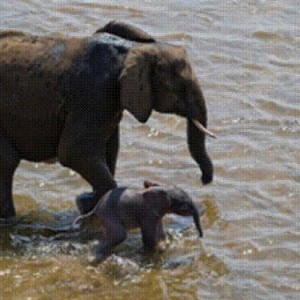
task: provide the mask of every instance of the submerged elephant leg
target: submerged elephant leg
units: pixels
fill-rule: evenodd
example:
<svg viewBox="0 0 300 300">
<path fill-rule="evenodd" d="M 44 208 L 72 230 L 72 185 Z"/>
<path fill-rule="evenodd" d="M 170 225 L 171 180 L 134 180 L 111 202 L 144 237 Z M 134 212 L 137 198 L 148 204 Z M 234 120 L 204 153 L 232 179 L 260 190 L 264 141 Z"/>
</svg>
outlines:
<svg viewBox="0 0 300 300">
<path fill-rule="evenodd" d="M 101 221 L 103 225 L 105 233 L 105 239 L 100 241 L 99 244 L 95 250 L 94 254 L 92 258 L 92 262 L 99 262 L 104 259 L 109 255 L 110 255 L 114 247 L 115 247 L 121 243 L 125 240 L 127 236 L 127 232 L 125 228 L 120 222 L 120 221 L 117 217 L 113 216 L 107 216 Z"/>
<path fill-rule="evenodd" d="M 166 235 L 164 231 L 162 220 L 161 219 L 158 223 L 156 231 L 156 248 L 161 251 L 164 251 L 166 247 L 165 246 Z"/>
<path fill-rule="evenodd" d="M 83 214 L 89 212 L 97 203 L 102 196 L 108 191 L 116 187 L 116 183 L 111 174 L 108 168 L 101 158 L 102 157 L 85 157 L 84 158 L 78 157 L 67 161 L 62 161 L 62 164 L 72 169 L 81 175 L 93 188 L 94 192 L 90 193 L 85 193 L 80 197 L 76 200 L 78 208 L 81 208 L 80 211 Z"/>
<path fill-rule="evenodd" d="M 85 195 L 77 200 L 77 206 L 84 208 L 80 213 L 86 213 L 94 207 L 102 196 L 108 191 L 116 187 L 116 183 L 106 163 L 105 152 L 106 148 L 104 134 L 97 126 L 98 124 L 85 123 L 84 121 L 75 119 L 66 120 L 66 126 L 63 133 L 59 147 L 58 156 L 60 161 L 63 165 L 72 169 L 81 175 L 93 188 L 93 193 Z"/>
<path fill-rule="evenodd" d="M 142 238 L 144 246 L 144 250 L 146 254 L 152 254 L 155 250 L 156 246 L 157 228 L 157 220 L 152 220 L 152 218 L 150 218 L 148 219 L 143 221 L 141 225 Z"/>
<path fill-rule="evenodd" d="M 162 220 L 160 220 L 157 225 L 157 229 L 156 238 L 157 242 L 161 241 L 166 239 L 166 236 L 164 231 L 163 224 Z"/>
<path fill-rule="evenodd" d="M 8 219 L 15 216 L 16 214 L 13 202 L 12 195 L 12 187 L 13 175 L 20 161 L 19 157 L 16 151 L 12 145 L 4 138 L 0 137 L 0 218 Z"/>
<path fill-rule="evenodd" d="M 91 211 L 95 206 L 96 205 L 95 202 L 99 201 L 98 197 L 96 192 L 84 192 L 76 197 L 76 205 L 81 215 L 83 215 Z"/>
<path fill-rule="evenodd" d="M 106 143 L 106 157 L 107 165 L 112 175 L 114 176 L 115 174 L 116 165 L 117 161 L 117 157 L 119 149 L 119 126 L 118 126 L 112 135 L 111 135 Z"/>
</svg>

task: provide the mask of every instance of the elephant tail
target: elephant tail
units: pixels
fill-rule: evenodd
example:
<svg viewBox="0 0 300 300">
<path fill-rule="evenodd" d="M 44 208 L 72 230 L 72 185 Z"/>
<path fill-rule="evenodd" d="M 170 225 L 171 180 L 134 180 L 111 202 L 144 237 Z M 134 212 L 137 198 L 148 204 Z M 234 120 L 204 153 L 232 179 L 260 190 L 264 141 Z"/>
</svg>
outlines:
<svg viewBox="0 0 300 300">
<path fill-rule="evenodd" d="M 78 216 L 73 222 L 72 221 L 71 228 L 72 230 L 76 230 L 78 229 L 88 221 L 90 220 L 90 218 L 94 216 L 94 210 L 92 210 L 86 214 Z"/>
</svg>

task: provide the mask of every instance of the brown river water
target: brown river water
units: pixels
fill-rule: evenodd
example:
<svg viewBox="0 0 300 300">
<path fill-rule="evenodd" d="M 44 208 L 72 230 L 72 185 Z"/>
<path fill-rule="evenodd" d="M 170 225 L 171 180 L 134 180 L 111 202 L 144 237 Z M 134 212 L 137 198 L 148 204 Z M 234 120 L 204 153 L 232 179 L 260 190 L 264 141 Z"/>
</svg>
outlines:
<svg viewBox="0 0 300 300">
<path fill-rule="evenodd" d="M 198 168 L 190 156 L 187 147 L 184 120 L 176 116 L 154 113 L 146 124 L 140 124 L 125 112 L 121 125 L 122 137 L 116 177 L 119 185 L 140 187 L 144 179 L 156 180 L 166 184 L 174 184 L 188 191 L 198 204 L 203 206 L 202 222 L 205 236 L 199 240 L 191 219 L 172 216 L 165 217 L 168 244 L 167 251 L 147 261 L 140 253 L 141 242 L 139 232 L 133 232 L 108 260 L 96 267 L 88 265 L 87 257 L 95 242 L 96 233 L 55 233 L 51 228 L 60 228 L 68 224 L 78 215 L 73 201 L 76 195 L 90 188 L 75 172 L 56 164 L 48 165 L 23 162 L 15 174 L 14 197 L 18 213 L 23 225 L 12 228 L 0 228 L 0 299 L 134 299 L 300 299 L 300 153 L 300 105 L 300 2 L 296 0 L 234 0 L 122 1 L 112 0 L 108 1 L 2 0 L 0 4 L 0 29 L 16 29 L 38 34 L 62 33 L 69 35 L 89 35 L 112 19 L 126 21 L 143 29 L 161 40 L 186 47 L 206 98 L 209 114 L 209 128 L 217 134 L 218 140 L 208 139 L 207 147 L 215 166 L 215 178 L 213 184 L 204 187 L 200 184 Z"/>
</svg>

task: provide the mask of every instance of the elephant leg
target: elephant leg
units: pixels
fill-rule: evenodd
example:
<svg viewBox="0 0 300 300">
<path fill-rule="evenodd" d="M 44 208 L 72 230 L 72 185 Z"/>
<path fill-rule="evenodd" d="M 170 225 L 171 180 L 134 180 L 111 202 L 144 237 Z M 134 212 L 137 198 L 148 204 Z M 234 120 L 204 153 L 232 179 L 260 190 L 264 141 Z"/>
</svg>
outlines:
<svg viewBox="0 0 300 300">
<path fill-rule="evenodd" d="M 120 244 L 125 240 L 127 236 L 127 232 L 125 227 L 121 224 L 119 218 L 114 216 L 112 217 L 108 216 L 101 221 L 103 225 L 105 234 L 105 239 L 99 242 L 99 244 L 96 249 L 94 253 L 93 262 L 98 262 L 104 259 L 112 252 L 113 248 Z"/>
<path fill-rule="evenodd" d="M 100 200 L 97 197 L 97 193 L 95 192 L 84 192 L 76 197 L 76 205 L 81 215 L 83 215 L 91 211 L 94 207 L 96 204 L 94 203 Z"/>
<path fill-rule="evenodd" d="M 12 194 L 12 187 L 13 175 L 18 165 L 19 165 L 20 159 L 17 152 L 14 148 L 9 141 L 2 137 L 0 137 L 0 218 L 8 219 L 16 216 L 15 208 L 13 203 Z"/>
<path fill-rule="evenodd" d="M 157 221 L 148 220 L 144 220 L 141 226 L 142 236 L 142 238 L 144 246 L 144 250 L 146 254 L 150 254 L 154 252 L 156 247 L 156 243 L 157 227 Z"/>
<path fill-rule="evenodd" d="M 86 199 L 84 196 L 77 200 L 77 206 L 86 207 L 86 209 L 82 210 L 82 213 L 86 213 L 97 204 L 98 200 L 108 191 L 116 187 L 117 185 L 106 163 L 105 152 L 106 148 L 105 141 L 103 137 L 104 133 L 99 130 L 96 125 L 86 124 L 75 119 L 70 119 L 66 121 L 66 126 L 62 135 L 59 147 L 58 154 L 59 160 L 63 165 L 72 169 L 81 175 L 93 188 L 93 193 L 87 195 Z M 86 200 L 86 204 L 82 204 Z"/>
<path fill-rule="evenodd" d="M 73 158 L 66 161 L 62 159 L 59 160 L 63 165 L 72 169 L 78 173 L 92 186 L 94 191 L 94 195 L 99 198 L 103 196 L 106 192 L 116 187 L 116 183 L 111 174 L 106 164 L 101 157 L 98 156 L 80 157 L 77 156 Z"/>
<path fill-rule="evenodd" d="M 94 192 L 81 195 L 76 201 L 78 207 L 81 207 L 81 213 L 85 214 L 94 208 L 94 207 L 102 196 L 108 191 L 118 186 L 117 185 L 110 172 L 106 164 L 101 157 L 94 156 L 82 158 L 76 157 L 76 159 L 67 161 L 68 162 L 63 161 L 62 164 L 72 169 L 81 175 L 92 187 Z"/>
<path fill-rule="evenodd" d="M 119 138 L 120 140 L 119 133 L 119 125 L 115 130 L 113 134 L 111 135 L 106 143 L 106 157 L 107 165 L 110 171 L 113 176 L 115 175 L 115 171 L 116 167 L 117 159 L 119 148 Z"/>
<path fill-rule="evenodd" d="M 164 251 L 166 247 L 165 246 L 166 235 L 164 231 L 162 220 L 161 219 L 158 223 L 157 227 L 156 236 L 156 248 L 159 250 Z"/>
<path fill-rule="evenodd" d="M 156 240 L 158 242 L 163 241 L 167 238 L 166 237 L 163 226 L 162 220 L 161 219 L 158 223 L 157 227 Z"/>
</svg>

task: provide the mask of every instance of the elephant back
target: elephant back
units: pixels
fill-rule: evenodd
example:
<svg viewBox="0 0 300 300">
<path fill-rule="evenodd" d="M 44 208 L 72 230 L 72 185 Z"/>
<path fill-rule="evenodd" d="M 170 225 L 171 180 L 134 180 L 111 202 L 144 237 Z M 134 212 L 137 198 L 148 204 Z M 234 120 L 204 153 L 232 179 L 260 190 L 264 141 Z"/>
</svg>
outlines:
<svg viewBox="0 0 300 300">
<path fill-rule="evenodd" d="M 124 23 L 115 21 L 111 21 L 103 27 L 99 29 L 95 32 L 95 34 L 100 33 L 109 33 L 123 38 L 129 40 L 138 42 L 149 43 L 153 43 L 157 41 L 152 37 L 152 36 L 140 29 L 134 26 Z"/>
</svg>

